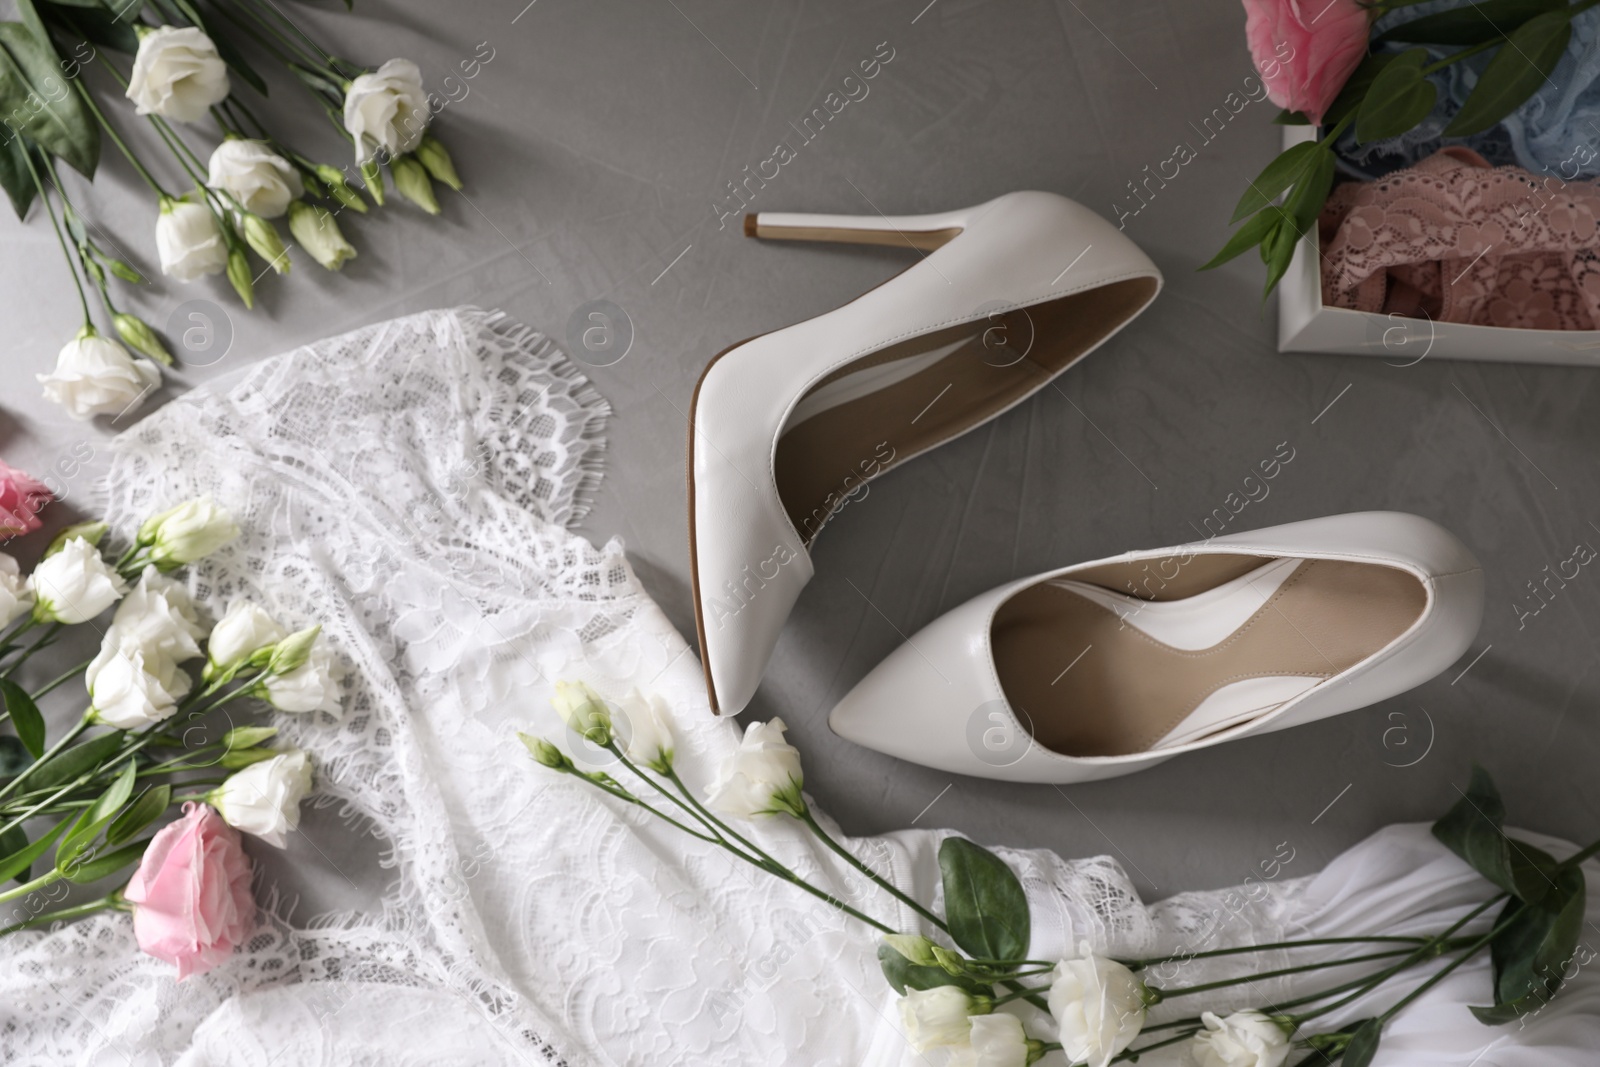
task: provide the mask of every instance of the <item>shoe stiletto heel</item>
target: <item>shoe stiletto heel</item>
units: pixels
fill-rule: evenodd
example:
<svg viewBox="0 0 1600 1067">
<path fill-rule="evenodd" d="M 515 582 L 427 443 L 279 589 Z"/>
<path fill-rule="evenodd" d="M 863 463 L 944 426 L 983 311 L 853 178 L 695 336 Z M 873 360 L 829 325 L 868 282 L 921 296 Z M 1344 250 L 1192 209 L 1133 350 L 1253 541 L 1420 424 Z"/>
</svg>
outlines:
<svg viewBox="0 0 1600 1067">
<path fill-rule="evenodd" d="M 745 233 L 763 239 L 873 244 L 914 248 L 921 256 L 906 270 L 833 312 L 737 344 L 710 361 L 694 392 L 688 450 L 690 552 L 696 623 L 711 705 L 716 713 L 737 714 L 749 703 L 791 608 L 813 572 L 808 548 L 826 523 L 873 477 L 989 421 L 1023 401 L 1124 327 L 1155 298 L 1162 280 L 1154 264 L 1116 228 L 1082 205 L 1053 194 L 1021 191 L 960 211 L 896 217 L 762 212 L 745 218 Z"/>
<path fill-rule="evenodd" d="M 908 247 L 923 251 L 933 251 L 947 243 L 961 232 L 970 212 L 959 211 L 937 214 L 894 217 L 765 212 L 745 215 L 744 235 L 766 240 L 806 241 Z"/>
</svg>

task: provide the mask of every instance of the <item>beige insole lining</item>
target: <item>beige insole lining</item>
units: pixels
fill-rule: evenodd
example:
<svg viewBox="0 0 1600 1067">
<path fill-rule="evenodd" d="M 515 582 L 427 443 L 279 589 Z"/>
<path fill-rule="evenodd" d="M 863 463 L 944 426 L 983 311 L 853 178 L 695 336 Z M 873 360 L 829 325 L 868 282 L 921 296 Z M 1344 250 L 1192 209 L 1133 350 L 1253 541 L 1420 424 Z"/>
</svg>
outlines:
<svg viewBox="0 0 1600 1067">
<path fill-rule="evenodd" d="M 1001 334 L 991 334 L 986 346 L 984 333 L 1000 328 L 990 320 L 968 323 L 913 338 L 858 359 L 818 383 L 817 388 L 870 367 L 915 356 L 966 339 L 965 343 L 925 369 L 874 393 L 832 407 L 787 430 L 779 439 L 775 457 L 777 488 L 790 520 L 807 544 L 860 484 L 901 461 L 956 436 L 1036 390 L 1144 307 L 1156 291 L 1155 279 L 1135 277 L 1003 315 L 1006 348 L 998 345 Z M 1033 342 L 1021 359 L 1008 353 L 1021 351 L 1031 332 Z"/>
<path fill-rule="evenodd" d="M 1041 746 L 1069 756 L 1123 755 L 1147 751 L 1221 687 L 1246 679 L 1277 676 L 1330 677 L 1373 655 L 1407 630 L 1422 614 L 1427 594 L 1418 577 L 1398 568 L 1360 562 L 1305 560 L 1245 624 L 1212 648 L 1189 652 L 1161 643 L 1128 624 L 1114 612 L 1067 589 L 1041 582 L 1013 597 L 997 612 L 991 632 L 994 661 L 1005 696 Z M 1168 600 L 1191 596 L 1262 566 L 1271 557 L 1205 554 L 1192 556 L 1156 596 Z M 1146 564 L 1114 564 L 1069 576 L 1127 594 L 1152 573 Z"/>
</svg>

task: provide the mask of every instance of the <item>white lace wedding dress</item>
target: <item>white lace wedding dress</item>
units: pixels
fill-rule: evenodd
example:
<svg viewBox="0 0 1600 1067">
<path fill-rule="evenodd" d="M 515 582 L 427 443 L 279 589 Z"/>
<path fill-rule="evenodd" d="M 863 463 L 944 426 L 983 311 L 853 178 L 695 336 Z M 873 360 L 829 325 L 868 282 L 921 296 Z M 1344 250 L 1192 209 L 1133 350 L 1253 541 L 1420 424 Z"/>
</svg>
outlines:
<svg viewBox="0 0 1600 1067">
<path fill-rule="evenodd" d="M 109 517 L 121 531 L 175 499 L 207 492 L 234 512 L 246 533 L 192 578 L 198 598 L 216 614 L 235 598 L 251 596 L 296 625 L 320 621 L 349 669 L 343 719 L 277 716 L 284 738 L 314 754 L 321 790 L 382 835 L 396 881 L 379 909 L 294 928 L 264 913 L 260 933 L 219 969 L 178 984 L 168 966 L 138 953 L 126 915 L 102 914 L 52 932 L 16 935 L 0 943 L 0 1055 L 7 1064 L 229 1065 L 762 1064 L 940 1064 L 908 1051 L 868 931 L 814 900 L 528 759 L 513 732 L 563 733 L 547 701 L 554 679 L 583 679 L 613 698 L 633 686 L 661 694 L 673 710 L 684 777 L 702 788 L 740 728 L 710 715 L 694 655 L 642 591 L 615 540 L 598 550 L 568 530 L 597 484 L 606 405 L 542 337 L 474 309 L 414 315 L 292 352 L 171 403 L 117 441 Z M 1146 908 L 1114 860 L 1001 850 L 1025 881 L 1034 912 L 1034 957 L 1051 956 L 1086 938 L 1103 951 L 1149 954 L 1293 937 L 1437 931 L 1489 889 L 1415 825 L 1379 832 L 1310 879 L 1263 878 L 1239 890 L 1186 894 Z M 1437 987 L 1389 1026 L 1377 1063 L 1410 1067 L 1593 1064 L 1600 1048 L 1600 984 L 1587 968 L 1526 1027 L 1483 1028 L 1464 1007 L 1489 1000 L 1487 961 L 1477 961 Z M 858 883 L 792 821 L 767 821 L 754 829 L 764 847 L 867 912 L 912 931 L 915 917 Z M 915 830 L 849 843 L 862 858 L 924 900 L 936 898 L 938 831 Z M 1207 1001 L 1214 1008 L 1270 1003 L 1304 987 L 1274 979 Z M 1214 978 L 1223 967 L 1193 963 L 1168 983 Z M 1286 964 L 1275 952 L 1229 964 L 1262 972 Z M 1355 1004 L 1330 1022 L 1372 1015 L 1372 1004 Z M 1179 1062 L 1168 1049 L 1143 1062 Z"/>
</svg>

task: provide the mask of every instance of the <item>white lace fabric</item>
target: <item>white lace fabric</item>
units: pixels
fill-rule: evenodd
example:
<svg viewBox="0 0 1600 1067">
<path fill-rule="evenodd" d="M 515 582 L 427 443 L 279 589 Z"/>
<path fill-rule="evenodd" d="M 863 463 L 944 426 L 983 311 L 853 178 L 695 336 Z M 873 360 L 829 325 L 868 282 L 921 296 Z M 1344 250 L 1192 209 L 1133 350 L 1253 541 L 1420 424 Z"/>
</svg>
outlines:
<svg viewBox="0 0 1600 1067">
<path fill-rule="evenodd" d="M 616 540 L 596 549 L 568 530 L 597 484 L 606 406 L 546 339 L 489 313 L 463 309 L 410 316 L 297 350 L 172 402 L 118 440 L 109 485 L 111 523 L 124 533 L 153 509 L 204 492 L 234 512 L 245 534 L 190 577 L 198 600 L 214 614 L 246 596 L 295 626 L 320 621 L 348 668 L 343 718 L 275 715 L 284 740 L 312 753 L 324 799 L 371 823 L 396 877 L 380 908 L 293 927 L 264 908 L 260 933 L 220 968 L 178 984 L 167 965 L 138 953 L 126 915 L 109 914 L 0 942 L 0 1056 L 6 1064 L 107 1064 L 264 1067 L 273 1064 L 935 1064 L 942 1054 L 916 1057 L 902 1039 L 870 931 L 818 901 L 526 758 L 514 731 L 564 737 L 547 699 L 557 678 L 583 679 L 613 699 L 635 686 L 661 694 L 672 710 L 683 777 L 701 789 L 738 738 L 738 724 L 710 716 L 699 668 L 686 644 L 639 587 Z M 1113 859 L 1064 860 L 1046 851 L 999 850 L 1024 880 L 1034 911 L 1034 956 L 1058 955 L 1085 939 L 1104 952 L 1155 954 L 1296 936 L 1437 931 L 1490 890 L 1417 827 L 1392 827 L 1353 849 L 1316 878 L 1269 878 L 1238 890 L 1186 894 L 1147 908 Z M 1392 1024 L 1377 1063 L 1449 1067 L 1589 1063 L 1600 1044 L 1600 987 L 1587 970 L 1527 1029 L 1480 1027 L 1463 1006 L 1489 999 L 1486 961 L 1457 973 Z M 907 931 L 918 928 L 909 911 L 868 890 L 792 821 L 773 818 L 750 829 L 765 849 L 860 909 Z M 869 864 L 925 901 L 938 898 L 937 831 L 907 831 L 848 843 Z M 1169 984 L 1284 965 L 1279 953 L 1227 964 L 1195 960 L 1166 978 Z M 1245 1006 L 1306 988 L 1279 979 L 1204 1005 Z M 1033 1013 L 1030 1028 L 1049 1037 L 1049 1021 Z M 1165 1051 L 1142 1062 L 1181 1062 Z"/>
</svg>

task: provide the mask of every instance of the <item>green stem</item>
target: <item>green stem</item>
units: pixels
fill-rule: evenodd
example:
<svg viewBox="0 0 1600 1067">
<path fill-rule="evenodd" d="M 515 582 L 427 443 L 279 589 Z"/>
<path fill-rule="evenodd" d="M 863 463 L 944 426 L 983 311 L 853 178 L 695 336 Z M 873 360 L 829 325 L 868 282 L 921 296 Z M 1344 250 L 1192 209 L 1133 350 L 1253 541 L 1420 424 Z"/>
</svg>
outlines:
<svg viewBox="0 0 1600 1067">
<path fill-rule="evenodd" d="M 0 892 L 0 904 L 26 895 L 36 890 L 52 884 L 65 876 L 54 868 L 44 874 L 28 882 L 22 884 L 8 891 Z"/>
<path fill-rule="evenodd" d="M 52 643 L 66 624 L 58 622 L 53 622 L 35 643 L 24 650 L 18 658 L 6 666 L 0 673 L 0 678 L 8 678 L 31 657 L 37 652 Z"/>
<path fill-rule="evenodd" d="M 949 932 L 948 924 L 933 912 L 880 876 L 826 833 L 816 821 L 810 809 L 806 806 L 799 818 L 828 848 L 859 872 L 941 930 Z"/>
<path fill-rule="evenodd" d="M 31 919 L 0 928 L 0 937 L 13 933 L 59 921 L 81 917 L 99 911 L 116 907 L 116 902 L 112 896 L 37 916 Z"/>
<path fill-rule="evenodd" d="M 1144 1053 L 1188 1040 L 1201 1028 L 1196 1027 L 1162 1040 L 1136 1049 L 1130 1048 L 1125 1050 L 1112 1058 L 1109 1062 L 1135 1061 Z"/>
<path fill-rule="evenodd" d="M 1177 997 L 1273 978 L 1282 977 L 1299 973 L 1341 967 L 1353 964 L 1411 954 L 1411 950 L 1400 949 L 1332 960 L 1327 960 L 1265 972 L 1261 972 L 1185 987 L 1158 989 L 1162 1002 Z M 1453 951 L 1449 942 L 1442 942 L 1441 952 Z"/>
<path fill-rule="evenodd" d="M 314 68 L 327 66 L 322 60 L 301 48 L 299 44 L 285 35 L 252 5 L 235 0 L 233 5 L 243 11 L 258 25 L 273 37 L 300 61 L 309 61 L 309 65 Z M 260 43 L 270 51 L 277 53 L 277 49 L 269 45 L 267 41 L 235 19 L 247 33 L 252 33 Z M 290 62 L 279 53 L 278 58 L 286 62 Z"/>
<path fill-rule="evenodd" d="M 1180 953 L 1166 956 L 1117 961 L 1136 971 L 1158 964 L 1274 950 L 1313 946 L 1345 944 L 1392 943 L 1405 943 L 1415 945 L 1426 943 L 1433 939 L 1424 937 L 1390 936 L 1370 937 L 1337 937 L 1275 942 L 1256 945 L 1248 945 L 1190 953 Z"/>
<path fill-rule="evenodd" d="M 1418 949 L 1398 963 L 1377 973 L 1348 995 L 1297 1018 L 1302 1023 L 1328 1013 L 1355 1001 L 1393 976 L 1415 964 L 1437 957 L 1431 944 Z M 1473 909 L 1434 940 L 1443 944 L 1467 924 L 1497 904 L 1507 899 L 1508 894 L 1502 893 L 1492 897 Z"/>
<path fill-rule="evenodd" d="M 87 666 L 93 662 L 92 658 L 79 664 L 51 681 L 38 691 L 32 695 L 36 701 L 42 698 L 63 684 L 86 670 Z"/>
<path fill-rule="evenodd" d="M 1488 945 L 1508 927 L 1518 919 L 1528 906 L 1524 902 L 1511 914 L 1466 948 L 1462 955 L 1453 960 L 1392 1006 L 1377 1018 L 1377 1026 L 1381 1026 L 1455 970 L 1471 959 L 1479 950 Z"/>
<path fill-rule="evenodd" d="M 165 190 L 146 168 L 118 133 L 101 110 L 81 78 L 69 79 L 94 115 L 102 128 L 146 184 L 160 197 L 168 196 Z M 126 88 L 127 83 L 121 79 L 120 72 L 116 72 L 115 67 L 108 63 L 113 72 Z"/>
<path fill-rule="evenodd" d="M 14 792 L 18 786 L 29 778 L 37 769 L 45 764 L 86 730 L 92 724 L 87 711 L 74 726 L 49 749 L 0 788 L 0 800 Z"/>
<path fill-rule="evenodd" d="M 86 295 L 73 263 L 72 254 L 69 250 L 66 239 L 42 179 L 35 164 L 31 145 L 25 142 L 20 153 L 26 164 L 38 192 L 39 198 L 45 207 L 62 252 L 67 261 L 71 277 L 80 300 L 84 327 L 92 329 L 92 319 Z"/>
</svg>

